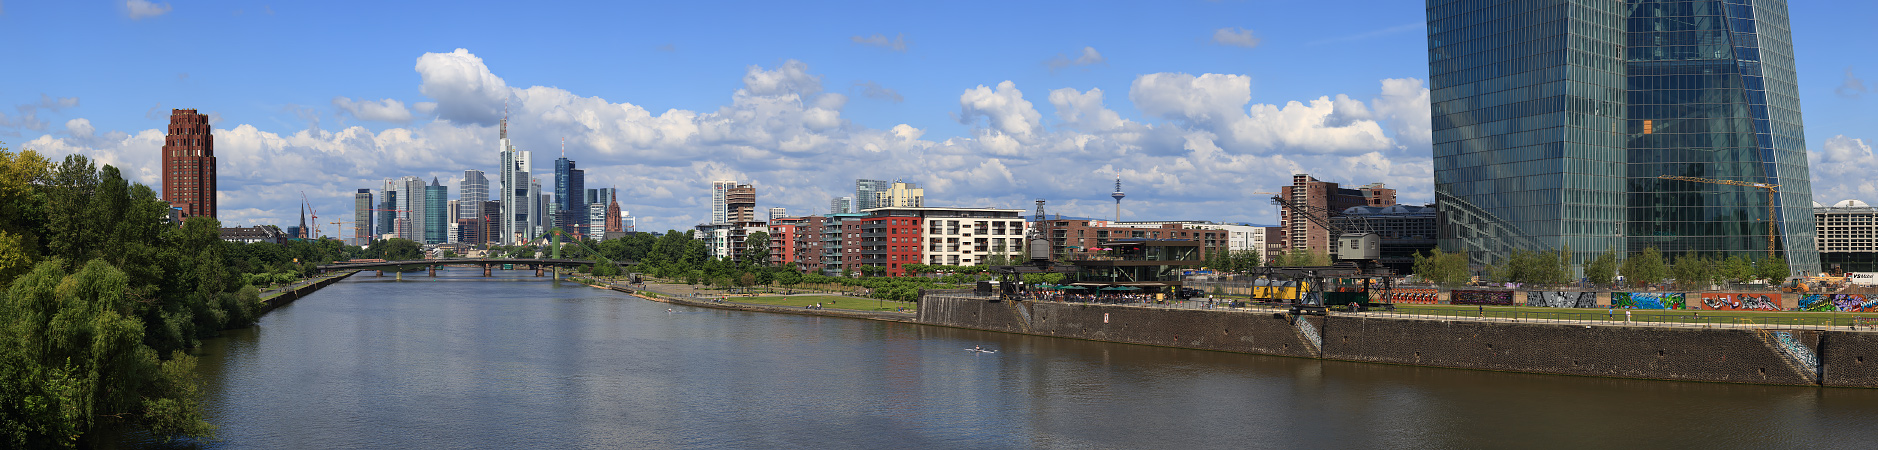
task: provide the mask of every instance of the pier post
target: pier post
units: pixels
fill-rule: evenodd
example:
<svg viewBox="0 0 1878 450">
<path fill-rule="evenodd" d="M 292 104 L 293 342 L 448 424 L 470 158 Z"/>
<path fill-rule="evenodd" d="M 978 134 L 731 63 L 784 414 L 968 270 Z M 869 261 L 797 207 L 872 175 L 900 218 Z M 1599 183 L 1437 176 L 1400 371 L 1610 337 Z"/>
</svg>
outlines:
<svg viewBox="0 0 1878 450">
<path fill-rule="evenodd" d="M 396 271 L 396 280 L 401 281 L 402 279 L 402 271 L 398 271 L 397 273 Z"/>
<path fill-rule="evenodd" d="M 427 266 L 428 270 L 428 277 L 436 277 L 437 267 L 433 265 Z"/>
<path fill-rule="evenodd" d="M 376 277 L 381 277 L 381 279 L 383 275 L 383 271 L 381 270 L 377 270 L 376 273 Z"/>
<path fill-rule="evenodd" d="M 483 264 L 484 272 L 483 277 L 492 277 L 492 268 L 490 264 Z"/>
<path fill-rule="evenodd" d="M 536 277 L 540 277 L 544 276 L 544 272 L 542 268 L 539 266 L 537 266 L 535 271 L 535 275 Z"/>
</svg>

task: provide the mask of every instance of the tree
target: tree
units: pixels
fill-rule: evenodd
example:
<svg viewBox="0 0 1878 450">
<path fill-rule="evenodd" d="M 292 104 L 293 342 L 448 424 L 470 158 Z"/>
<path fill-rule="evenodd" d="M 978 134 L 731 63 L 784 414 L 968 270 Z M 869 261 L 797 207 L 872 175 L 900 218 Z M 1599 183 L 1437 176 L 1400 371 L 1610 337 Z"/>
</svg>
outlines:
<svg viewBox="0 0 1878 450">
<path fill-rule="evenodd" d="M 1465 253 L 1446 253 L 1437 248 L 1425 256 L 1421 252 L 1414 255 L 1413 273 L 1425 280 L 1441 285 L 1459 285 L 1464 284 L 1471 278 L 1468 269 Z"/>
<path fill-rule="evenodd" d="M 1713 262 L 1701 256 L 1692 249 L 1678 257 L 1670 269 L 1671 275 L 1675 280 L 1675 286 L 1680 289 L 1689 290 L 1701 289 L 1711 284 L 1716 274 Z"/>
<path fill-rule="evenodd" d="M 803 280 L 803 274 L 792 269 L 778 273 L 774 278 L 777 283 L 787 287 L 792 287 L 802 282 Z"/>
<path fill-rule="evenodd" d="M 1730 256 L 1721 262 L 1718 272 L 1723 279 L 1739 284 L 1744 284 L 1757 278 L 1753 262 L 1743 255 L 1737 254 Z"/>
<path fill-rule="evenodd" d="M 1585 267 L 1586 278 L 1593 284 L 1601 286 L 1608 286 L 1614 281 L 1618 263 L 1614 247 L 1608 249 L 1590 262 Z"/>
<path fill-rule="evenodd" d="M 1643 251 L 1624 260 L 1622 266 L 1622 273 L 1633 286 L 1644 287 L 1659 282 L 1665 277 L 1667 270 L 1660 252 L 1653 246 L 1647 248 Z"/>
<path fill-rule="evenodd" d="M 768 266 L 769 246 L 770 239 L 767 232 L 758 231 L 749 234 L 745 239 L 743 251 L 741 255 L 741 262 L 749 266 L 764 267 Z"/>
<path fill-rule="evenodd" d="M 1788 264 L 1784 258 L 1777 256 L 1762 260 L 1756 266 L 1757 275 L 1761 278 L 1766 280 L 1770 284 L 1777 284 L 1785 280 L 1791 274 Z"/>
</svg>

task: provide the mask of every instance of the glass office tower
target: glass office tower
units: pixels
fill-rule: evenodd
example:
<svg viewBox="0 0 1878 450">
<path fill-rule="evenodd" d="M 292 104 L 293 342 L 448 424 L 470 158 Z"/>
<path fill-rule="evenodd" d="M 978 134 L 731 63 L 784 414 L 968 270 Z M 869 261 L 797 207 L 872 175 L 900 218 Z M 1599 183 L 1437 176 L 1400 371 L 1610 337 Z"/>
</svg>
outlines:
<svg viewBox="0 0 1878 450">
<path fill-rule="evenodd" d="M 1759 259 L 1768 255 L 1768 213 L 1776 216 L 1776 250 L 1797 270 L 1817 271 L 1818 261 L 1812 242 L 1810 196 L 1784 2 L 1737 0 L 1674 1 L 1608 0 L 1428 0 L 1436 197 L 1442 214 L 1441 245 L 1447 251 L 1467 251 L 1473 264 L 1499 264 L 1515 249 L 1555 249 L 1569 245 L 1580 264 L 1610 248 L 1627 254 L 1652 246 L 1673 257 L 1691 251 L 1712 256 L 1744 255 Z M 1780 184 L 1777 200 L 1769 206 L 1765 190 L 1726 182 Z M 1711 182 L 1662 180 L 1663 175 L 1701 178 Z"/>
</svg>

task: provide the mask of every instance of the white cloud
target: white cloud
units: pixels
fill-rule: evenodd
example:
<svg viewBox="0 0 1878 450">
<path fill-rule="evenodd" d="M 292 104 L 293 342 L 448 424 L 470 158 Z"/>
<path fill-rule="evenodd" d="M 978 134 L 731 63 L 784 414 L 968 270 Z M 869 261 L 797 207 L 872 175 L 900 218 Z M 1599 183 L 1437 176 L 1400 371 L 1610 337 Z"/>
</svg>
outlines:
<svg viewBox="0 0 1878 450">
<path fill-rule="evenodd" d="M 1253 31 L 1234 27 L 1216 29 L 1212 37 L 1213 42 L 1222 45 L 1249 48 L 1253 48 L 1260 44 L 1260 39 L 1253 36 Z"/>
<path fill-rule="evenodd" d="M 505 82 L 491 73 L 481 59 L 461 47 L 450 53 L 427 53 L 418 58 L 415 67 L 421 78 L 420 93 L 435 100 L 436 105 L 435 111 L 441 119 L 469 124 L 493 125 L 501 118 L 502 108 L 510 93 L 509 89 Z"/>
<path fill-rule="evenodd" d="M 961 112 L 960 119 L 962 123 L 974 123 L 978 117 L 985 117 L 990 123 L 990 128 L 1003 134 L 1020 138 L 1028 138 L 1040 125 L 1041 116 L 1033 107 L 1032 103 L 1023 99 L 1021 91 L 1017 90 L 1013 82 L 1007 80 L 998 84 L 995 90 L 982 85 L 966 90 L 960 97 Z"/>
<path fill-rule="evenodd" d="M 1382 79 L 1380 96 L 1372 101 L 1377 118 L 1388 124 L 1395 138 L 1413 153 L 1432 149 L 1432 130 L 1430 100 L 1430 91 L 1421 80 L 1413 78 Z"/>
<path fill-rule="evenodd" d="M 76 118 L 67 121 L 66 128 L 70 134 L 76 137 L 94 135 L 96 131 L 87 118 Z"/>
<path fill-rule="evenodd" d="M 899 103 L 904 101 L 904 97 L 895 90 L 885 87 L 873 81 L 857 81 L 853 84 L 862 90 L 862 95 L 868 98 L 886 100 L 895 103 Z"/>
<path fill-rule="evenodd" d="M 335 107 L 352 116 L 362 120 L 398 123 L 409 123 L 413 118 L 411 112 L 405 108 L 402 102 L 392 99 L 386 99 L 378 101 L 355 101 L 346 97 L 335 97 L 332 102 Z M 430 106 L 434 109 L 434 104 Z"/>
<path fill-rule="evenodd" d="M 1815 201 L 1828 204 L 1847 199 L 1857 199 L 1869 202 L 1878 200 L 1878 183 L 1874 183 L 1868 174 L 1878 171 L 1878 157 L 1874 157 L 1874 153 L 1870 144 L 1864 140 L 1843 135 L 1837 135 L 1826 140 L 1819 150 L 1808 150 L 1809 168 L 1813 177 L 1812 192 Z"/>
<path fill-rule="evenodd" d="M 1105 63 L 1106 59 L 1092 47 L 1085 46 L 1076 58 L 1072 59 L 1065 55 L 1059 54 L 1045 63 L 1052 70 L 1075 66 L 1087 66 L 1096 64 Z"/>
<path fill-rule="evenodd" d="M 853 43 L 864 45 L 886 48 L 894 51 L 905 52 L 907 48 L 907 43 L 904 38 L 904 33 L 900 33 L 890 39 L 882 34 L 876 34 L 865 37 L 857 35 L 850 38 Z"/>
<path fill-rule="evenodd" d="M 620 188 L 622 206 L 640 217 L 642 230 L 686 229 L 708 208 L 708 180 L 732 178 L 758 186 L 760 207 L 783 206 L 794 212 L 825 212 L 829 196 L 852 195 L 852 178 L 901 179 L 923 183 L 931 205 L 1028 208 L 1033 198 L 1049 198 L 1052 213 L 1105 217 L 1114 213 L 1108 193 L 1118 172 L 1132 195 L 1124 204 L 1126 218 L 1197 219 L 1275 223 L 1275 209 L 1246 192 L 1276 188 L 1299 171 L 1350 184 L 1382 181 L 1400 189 L 1405 203 L 1431 199 L 1431 164 L 1427 155 L 1395 151 L 1410 135 L 1394 122 L 1426 121 L 1412 110 L 1425 92 L 1418 81 L 1384 85 L 1383 94 L 1366 105 L 1345 95 L 1271 105 L 1252 104 L 1248 77 L 1218 74 L 1150 74 L 1139 77 L 1127 97 L 1147 118 L 1129 121 L 1104 104 L 1112 99 L 1101 89 L 1054 89 L 1046 97 L 1054 113 L 1047 117 L 1009 81 L 960 89 L 958 120 L 970 126 L 964 134 L 930 139 L 926 130 L 908 123 L 877 130 L 849 122 L 843 114 L 849 96 L 825 91 L 823 77 L 798 60 L 744 70 L 742 84 L 717 109 L 650 111 L 638 105 L 543 86 L 511 87 L 467 50 L 418 56 L 419 91 L 433 101 L 409 103 L 410 123 L 377 131 L 357 126 L 319 127 L 317 110 L 303 107 L 310 119 L 303 130 L 278 133 L 239 122 L 216 126 L 223 218 L 230 224 L 294 223 L 300 191 L 305 190 L 324 216 L 349 214 L 353 190 L 380 186 L 383 179 L 408 175 L 451 180 L 467 168 L 495 171 L 495 121 L 505 99 L 511 108 L 510 134 L 518 148 L 539 152 L 535 169 L 550 184 L 548 161 L 566 136 L 568 155 L 586 168 L 589 186 Z M 162 129 L 127 132 L 87 130 L 91 122 L 73 120 L 62 131 L 20 143 L 54 157 L 81 152 L 125 169 L 134 180 L 157 186 Z M 407 106 L 390 100 L 358 101 L 340 97 L 335 106 L 360 119 Z M 1382 123 L 1404 138 L 1392 142 Z M 39 103 L 61 104 L 48 96 Z"/>
<path fill-rule="evenodd" d="M 155 3 L 145 0 L 128 0 L 125 3 L 130 18 L 134 20 L 140 20 L 146 18 L 159 16 L 167 13 L 171 10 L 171 6 L 167 3 Z"/>
</svg>

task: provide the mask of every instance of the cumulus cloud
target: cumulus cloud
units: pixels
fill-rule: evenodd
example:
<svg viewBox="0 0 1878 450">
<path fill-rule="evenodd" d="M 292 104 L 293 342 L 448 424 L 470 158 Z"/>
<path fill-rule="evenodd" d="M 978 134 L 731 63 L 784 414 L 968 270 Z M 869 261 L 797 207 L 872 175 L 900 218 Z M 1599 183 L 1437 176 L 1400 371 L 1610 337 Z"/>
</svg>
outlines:
<svg viewBox="0 0 1878 450">
<path fill-rule="evenodd" d="M 1844 78 L 1842 84 L 1834 89 L 1835 94 L 1847 98 L 1857 99 L 1868 90 L 1862 80 L 1856 77 L 1851 66 L 1845 68 Z"/>
<path fill-rule="evenodd" d="M 889 101 L 895 103 L 899 103 L 904 101 L 904 97 L 896 91 L 890 88 L 885 87 L 873 81 L 857 81 L 853 84 L 858 88 L 862 90 L 862 95 L 869 98 Z"/>
<path fill-rule="evenodd" d="M 1249 48 L 1253 48 L 1260 44 L 1260 39 L 1254 36 L 1251 30 L 1232 27 L 1217 29 L 1213 34 L 1212 39 L 1214 43 L 1222 45 Z"/>
<path fill-rule="evenodd" d="M 159 16 L 167 13 L 171 10 L 171 6 L 167 3 L 155 3 L 145 0 L 128 0 L 125 3 L 130 18 L 134 20 L 140 20 L 146 18 Z"/>
<path fill-rule="evenodd" d="M 215 126 L 224 221 L 233 225 L 295 222 L 300 191 L 305 190 L 322 213 L 347 215 L 355 189 L 381 187 L 384 179 L 408 175 L 453 180 L 467 168 L 495 172 L 495 119 L 506 99 L 511 109 L 509 135 L 519 149 L 538 152 L 535 170 L 545 184 L 553 183 L 548 165 L 565 135 L 568 155 L 586 168 L 589 186 L 620 188 L 622 206 L 639 215 L 642 230 L 686 229 L 707 212 L 709 179 L 735 179 L 759 187 L 761 207 L 782 206 L 793 212 L 824 211 L 830 197 L 852 195 L 852 178 L 902 178 L 923 183 L 930 205 L 1027 208 L 1031 199 L 1048 197 L 1053 213 L 1107 217 L 1114 207 L 1107 195 L 1118 172 L 1130 189 L 1127 218 L 1275 222 L 1275 209 L 1245 193 L 1286 184 L 1293 172 L 1349 183 L 1385 182 L 1400 189 L 1405 203 L 1431 199 L 1431 165 L 1428 156 L 1395 151 L 1405 143 L 1388 139 L 1384 127 L 1406 136 L 1393 121 L 1415 122 L 1412 106 L 1423 93 L 1418 80 L 1386 87 L 1367 105 L 1344 94 L 1270 105 L 1253 104 L 1247 77 L 1221 74 L 1148 74 L 1137 79 L 1126 100 L 1148 116 L 1126 120 L 1105 102 L 1117 100 L 1101 89 L 1061 88 L 1047 91 L 1047 117 L 1010 81 L 960 88 L 958 119 L 968 127 L 962 134 L 936 137 L 911 123 L 878 130 L 851 123 L 843 113 L 849 96 L 827 91 L 822 76 L 800 60 L 745 68 L 741 84 L 716 109 L 650 111 L 642 106 L 543 86 L 508 86 L 471 52 L 461 51 L 418 55 L 419 91 L 431 101 L 408 103 L 409 120 L 381 130 L 316 122 L 325 108 L 292 107 L 287 110 L 307 114 L 304 130 L 274 131 L 240 123 Z M 70 120 L 62 130 L 17 144 L 57 156 L 80 152 L 126 169 L 137 181 L 157 186 L 162 129 L 129 132 L 94 130 L 90 121 Z M 398 101 L 338 98 L 333 107 L 359 119 L 407 107 Z"/>
<path fill-rule="evenodd" d="M 851 41 L 856 44 L 885 48 L 899 52 L 905 52 L 907 48 L 907 43 L 904 38 L 904 33 L 900 33 L 890 39 L 882 34 L 876 34 L 864 37 L 857 35 L 850 37 Z"/>
<path fill-rule="evenodd" d="M 1878 199 L 1878 183 L 1874 183 L 1868 175 L 1878 170 L 1878 159 L 1874 155 L 1871 145 L 1864 140 L 1836 134 L 1816 150 L 1808 150 L 1809 168 L 1814 179 L 1812 185 L 1814 200 L 1829 204 L 1846 199 L 1858 199 L 1870 202 Z"/>
<path fill-rule="evenodd" d="M 400 101 L 392 99 L 386 99 L 378 101 L 370 101 L 366 100 L 356 101 L 346 97 L 335 97 L 332 101 L 333 105 L 341 111 L 361 120 L 390 122 L 395 123 L 409 123 L 413 117 L 411 113 Z"/>
<path fill-rule="evenodd" d="M 15 127 L 38 131 L 46 131 L 50 125 L 48 122 L 39 118 L 40 112 L 59 112 L 65 109 L 77 107 L 80 102 L 78 97 L 53 97 L 42 93 L 38 102 L 16 105 L 15 109 L 17 114 L 10 116 L 4 113 L 0 113 L 0 127 Z"/>
<path fill-rule="evenodd" d="M 505 82 L 491 73 L 481 58 L 470 53 L 465 49 L 459 48 L 450 53 L 426 53 L 418 58 L 415 67 L 420 76 L 419 92 L 437 101 L 435 111 L 441 119 L 469 124 L 492 125 L 499 121 L 505 101 L 509 99 L 510 91 Z"/>
<path fill-rule="evenodd" d="M 1045 63 L 1050 69 L 1055 70 L 1075 66 L 1086 66 L 1103 63 L 1106 61 L 1104 57 L 1092 47 L 1085 46 L 1077 57 L 1073 59 L 1063 54 L 1059 54 Z"/>
</svg>

